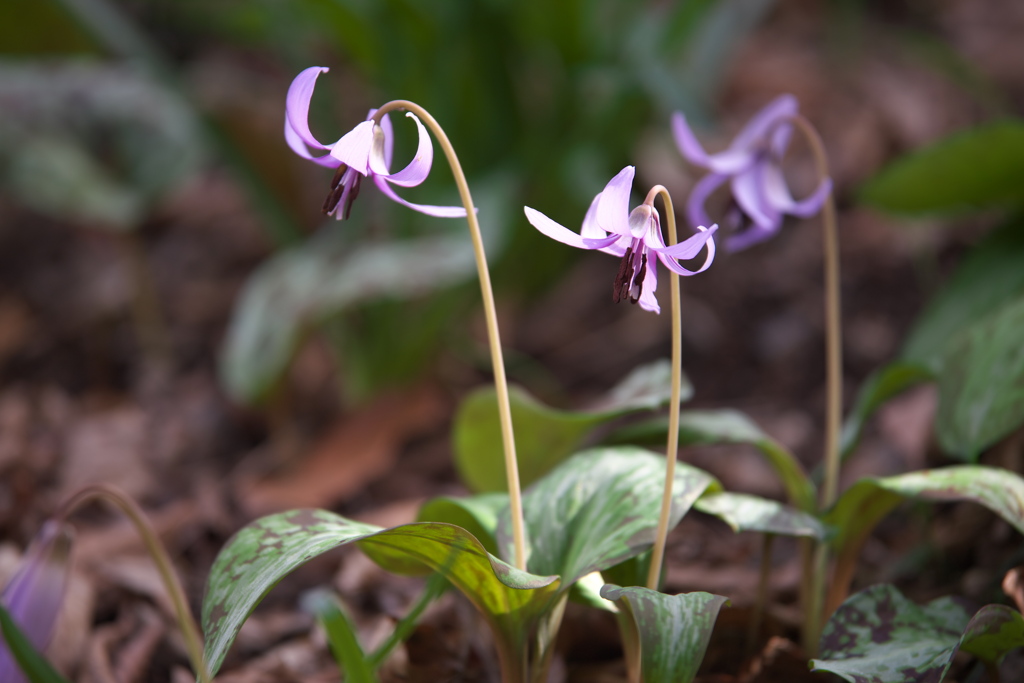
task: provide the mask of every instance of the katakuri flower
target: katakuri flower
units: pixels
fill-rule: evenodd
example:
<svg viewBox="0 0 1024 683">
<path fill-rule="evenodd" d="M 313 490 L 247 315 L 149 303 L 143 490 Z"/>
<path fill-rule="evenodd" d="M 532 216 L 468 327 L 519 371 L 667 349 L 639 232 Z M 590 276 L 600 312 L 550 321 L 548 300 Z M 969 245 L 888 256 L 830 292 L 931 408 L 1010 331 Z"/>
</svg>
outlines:
<svg viewBox="0 0 1024 683">
<path fill-rule="evenodd" d="M 735 231 L 726 241 L 726 248 L 734 252 L 765 240 L 777 233 L 786 214 L 805 218 L 818 213 L 832 189 L 831 179 L 824 177 L 810 196 L 802 200 L 794 200 L 787 186 L 781 165 L 793 131 L 792 119 L 800 113 L 797 99 L 790 95 L 781 95 L 763 108 L 736 137 L 727 149 L 716 154 L 708 154 L 697 140 L 682 113 L 676 112 L 671 121 L 676 143 L 684 157 L 693 164 L 711 171 L 693 187 L 687 205 L 688 218 L 693 225 L 705 225 L 711 222 L 705 207 L 708 197 L 727 180 L 731 183 L 732 203 L 722 223 Z"/>
<path fill-rule="evenodd" d="M 67 525 L 54 521 L 48 521 L 42 528 L 26 552 L 19 568 L 0 596 L 0 600 L 29 641 L 38 650 L 44 649 L 50 640 L 62 602 L 68 575 L 71 540 L 71 530 Z M 0 681 L 7 683 L 22 683 L 26 680 L 12 654 L 0 638 Z"/>
<path fill-rule="evenodd" d="M 641 204 L 629 212 L 629 198 L 635 170 L 633 166 L 627 166 L 615 176 L 593 200 L 586 214 L 579 235 L 528 206 L 523 209 L 531 225 L 547 236 L 574 247 L 601 251 L 622 258 L 613 286 L 613 301 L 617 303 L 625 298 L 649 311 L 661 313 L 655 293 L 657 285 L 657 263 L 659 259 L 670 271 L 683 276 L 695 275 L 707 269 L 714 259 L 715 245 L 712 236 L 718 225 L 709 227 L 694 226 L 700 231 L 677 245 L 667 246 L 662 239 L 659 214 L 650 203 Z M 706 259 L 698 270 L 690 271 L 679 264 L 676 259 L 692 259 L 707 245 Z M 652 254 L 658 258 L 648 258 Z"/>
<path fill-rule="evenodd" d="M 386 114 L 377 125 L 372 119 L 377 110 L 370 110 L 366 120 L 332 144 L 324 145 L 313 136 L 308 125 L 309 106 L 317 77 L 329 68 L 313 66 L 304 70 L 294 79 L 287 94 L 284 132 L 287 144 L 300 156 L 322 166 L 337 169 L 322 211 L 341 220 L 349 217 L 352 203 L 358 195 L 363 178 L 369 177 L 384 194 L 395 202 L 425 214 L 440 217 L 466 217 L 464 207 L 422 205 L 410 203 L 397 195 L 391 186 L 412 187 L 421 184 L 429 174 L 433 159 L 433 148 L 428 132 L 418 117 L 411 113 L 405 114 L 416 123 L 418 131 L 418 148 L 411 162 L 403 169 L 394 173 L 389 172 L 393 148 L 393 128 Z M 328 154 L 316 156 L 309 149 L 326 150 Z"/>
</svg>

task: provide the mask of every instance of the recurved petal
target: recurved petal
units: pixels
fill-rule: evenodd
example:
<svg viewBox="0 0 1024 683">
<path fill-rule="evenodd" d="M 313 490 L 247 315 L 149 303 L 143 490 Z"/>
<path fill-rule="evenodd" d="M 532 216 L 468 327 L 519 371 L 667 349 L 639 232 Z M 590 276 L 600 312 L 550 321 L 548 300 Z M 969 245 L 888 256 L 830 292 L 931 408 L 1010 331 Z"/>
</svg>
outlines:
<svg viewBox="0 0 1024 683">
<path fill-rule="evenodd" d="M 612 178 L 598 197 L 597 204 L 597 225 L 606 232 L 621 235 L 631 234 L 628 223 L 630 193 L 635 171 L 634 166 L 627 166 Z"/>
<path fill-rule="evenodd" d="M 731 175 L 746 169 L 756 159 L 750 150 L 733 147 L 713 155 L 707 153 L 696 138 L 682 113 L 676 111 L 672 118 L 672 129 L 674 138 L 681 153 L 689 162 L 697 166 L 708 169 L 714 173 Z"/>
<path fill-rule="evenodd" d="M 373 130 L 374 122 L 369 120 L 360 123 L 335 143 L 331 150 L 331 156 L 366 177 L 370 172 L 369 160 L 373 144 L 374 135 Z"/>
<path fill-rule="evenodd" d="M 735 200 L 745 215 L 755 224 L 764 229 L 775 231 L 781 226 L 782 215 L 769 203 L 765 194 L 765 180 L 763 171 L 768 164 L 761 162 L 742 173 L 735 176 L 731 179 L 731 189 Z"/>
<path fill-rule="evenodd" d="M 340 161 L 334 158 L 329 154 L 322 155 L 318 157 L 311 154 L 301 138 L 292 127 L 287 117 L 284 123 L 284 133 L 287 144 L 295 153 L 304 158 L 324 167 L 336 168 L 341 165 Z"/>
<path fill-rule="evenodd" d="M 659 259 L 668 269 L 682 276 L 691 276 L 703 272 L 709 268 L 713 261 L 716 253 L 715 243 L 713 239 L 707 239 L 705 243 L 707 247 L 706 257 L 704 262 L 700 268 L 695 271 L 691 271 L 681 266 L 673 257 L 669 255 L 663 250 L 656 251 Z M 717 224 L 707 228 L 697 226 L 701 232 L 675 246 L 678 247 L 688 243 L 696 238 L 702 238 L 704 233 L 713 233 L 717 228 Z"/>
<path fill-rule="evenodd" d="M 763 172 L 764 194 L 767 201 L 776 210 L 780 212 L 806 218 L 818 213 L 832 189 L 832 182 L 830 178 L 824 178 L 812 194 L 803 200 L 794 200 L 786 184 L 782 170 L 777 164 L 767 164 Z"/>
<path fill-rule="evenodd" d="M 45 524 L 26 552 L 19 568 L 4 590 L 0 599 L 34 647 L 40 650 L 45 648 L 52 634 L 63 598 L 68 574 L 68 563 L 71 541 L 71 529 L 66 525 L 51 521 Z M 10 653 L 0 640 L 0 681 L 11 683 L 23 681 L 18 667 Z"/>
<path fill-rule="evenodd" d="M 315 149 L 329 149 L 329 147 L 322 144 L 311 133 L 308 126 L 308 115 L 310 102 L 318 75 L 330 70 L 326 67 L 313 66 L 306 69 L 296 76 L 289 88 L 286 99 L 286 119 L 292 130 L 302 142 Z M 286 125 L 286 138 L 288 134 Z"/>
<path fill-rule="evenodd" d="M 663 246 L 656 249 L 657 252 L 678 259 L 687 260 L 696 257 L 707 244 L 712 249 L 713 241 L 713 236 L 719 226 L 715 224 L 709 227 L 697 226 L 698 232 L 692 235 L 678 244 L 671 246 Z"/>
<path fill-rule="evenodd" d="M 395 202 L 421 213 L 432 216 L 444 218 L 462 218 L 467 216 L 466 211 L 464 207 L 456 206 L 445 206 L 423 205 L 411 203 L 397 195 L 394 190 L 388 183 L 388 178 L 374 175 L 373 179 L 378 188 L 388 197 Z"/>
<path fill-rule="evenodd" d="M 433 149 L 429 134 L 421 121 L 412 112 L 408 112 L 406 116 L 412 118 L 418 128 L 418 145 L 416 153 L 408 165 L 400 171 L 386 176 L 388 181 L 393 184 L 405 187 L 410 187 L 418 185 L 426 179 L 432 166 L 433 154 Z"/>
<path fill-rule="evenodd" d="M 712 221 L 706 211 L 706 202 L 712 193 L 728 180 L 728 176 L 723 174 L 709 173 L 700 179 L 693 188 L 687 201 L 687 215 L 690 223 L 693 228 L 710 225 Z"/>
<path fill-rule="evenodd" d="M 529 222 L 541 233 L 551 238 L 568 245 L 583 249 L 597 248 L 586 245 L 586 241 L 596 241 L 589 238 L 585 238 L 559 224 L 538 211 L 524 205 L 524 212 Z"/>
<path fill-rule="evenodd" d="M 783 125 L 784 121 L 796 115 L 799 111 L 799 103 L 793 95 L 783 94 L 761 109 L 747 124 L 730 145 L 730 149 L 749 149 L 758 147 L 762 145 L 766 137 L 776 126 Z"/>
</svg>

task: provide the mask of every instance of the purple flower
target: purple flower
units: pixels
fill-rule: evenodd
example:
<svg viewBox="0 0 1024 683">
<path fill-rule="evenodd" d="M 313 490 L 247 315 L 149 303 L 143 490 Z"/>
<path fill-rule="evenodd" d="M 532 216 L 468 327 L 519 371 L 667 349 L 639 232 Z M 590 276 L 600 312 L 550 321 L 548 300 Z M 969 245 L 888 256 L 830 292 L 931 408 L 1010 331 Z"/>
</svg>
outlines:
<svg viewBox="0 0 1024 683">
<path fill-rule="evenodd" d="M 284 131 L 287 143 L 298 155 L 322 166 L 337 169 L 331 184 L 331 190 L 323 206 L 323 212 L 341 219 L 349 217 L 352 203 L 358 195 L 362 179 L 369 176 L 380 190 L 395 202 L 425 214 L 441 217 L 466 217 L 466 210 L 462 207 L 419 205 L 408 202 L 397 195 L 391 186 L 412 187 L 421 184 L 429 174 L 433 158 L 433 148 L 428 133 L 418 117 L 411 113 L 406 113 L 417 125 L 419 137 L 418 148 L 412 161 L 403 169 L 394 173 L 389 172 L 393 147 L 393 128 L 386 114 L 377 126 L 371 119 L 377 110 L 371 110 L 365 120 L 330 146 L 322 144 L 310 132 L 308 124 L 309 106 L 316 80 L 320 73 L 329 71 L 327 67 L 308 67 L 293 80 L 287 95 Z M 314 156 L 308 149 L 328 150 L 326 155 Z"/>
<path fill-rule="evenodd" d="M 727 149 L 716 154 L 706 154 L 681 113 L 674 113 L 672 120 L 673 135 L 683 156 L 693 164 L 707 169 L 711 172 L 700 180 L 691 193 L 687 206 L 688 219 L 696 226 L 711 223 L 705 208 L 706 199 L 726 181 L 730 181 L 733 201 L 723 223 L 738 231 L 726 240 L 727 250 L 739 250 L 770 238 L 780 229 L 784 215 L 789 214 L 805 218 L 818 213 L 832 188 L 830 178 L 823 179 L 813 193 L 804 200 L 794 200 L 786 184 L 781 165 L 793 128 L 790 119 L 798 114 L 798 102 L 792 95 L 782 95 L 763 108 L 736 137 Z"/>
<path fill-rule="evenodd" d="M 700 232 L 673 246 L 666 246 L 662 238 L 659 215 L 654 206 L 644 203 L 629 212 L 629 200 L 635 167 L 627 166 L 615 176 L 593 200 L 584 218 L 580 234 L 575 233 L 529 207 L 524 207 L 527 218 L 534 227 L 547 236 L 574 247 L 598 250 L 622 258 L 613 286 L 613 301 L 618 302 L 626 298 L 646 310 L 661 313 L 655 293 L 657 285 L 657 260 L 661 261 L 669 270 L 684 276 L 694 275 L 707 269 L 714 259 L 715 245 L 711 237 L 718 225 L 708 227 L 696 226 Z M 707 256 L 699 271 L 690 271 L 680 265 L 675 259 L 692 259 L 707 245 Z M 658 259 L 648 259 L 652 251 Z"/>
<path fill-rule="evenodd" d="M 68 575 L 68 563 L 71 541 L 71 531 L 67 526 L 55 521 L 49 521 L 42 528 L 26 552 L 19 568 L 2 593 L 0 600 L 31 643 L 39 650 L 44 649 L 49 642 L 60 608 Z M 0 681 L 7 683 L 22 683 L 25 679 L 12 655 L 0 639 Z"/>
</svg>

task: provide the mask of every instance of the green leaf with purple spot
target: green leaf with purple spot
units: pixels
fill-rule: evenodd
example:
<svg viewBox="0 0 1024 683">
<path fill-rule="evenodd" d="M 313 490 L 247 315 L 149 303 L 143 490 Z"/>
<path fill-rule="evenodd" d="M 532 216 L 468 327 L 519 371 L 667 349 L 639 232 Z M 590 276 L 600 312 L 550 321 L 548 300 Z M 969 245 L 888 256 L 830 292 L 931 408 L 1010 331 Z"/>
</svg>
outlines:
<svg viewBox="0 0 1024 683">
<path fill-rule="evenodd" d="M 634 633 L 640 644 L 640 663 L 642 678 L 645 683 L 690 683 L 695 676 L 703 659 L 720 609 L 728 602 L 727 598 L 703 592 L 669 595 L 641 587 L 622 588 L 608 583 L 601 590 L 601 596 L 616 602 L 626 619 L 631 619 L 633 629 L 627 629 L 627 633 Z"/>
<path fill-rule="evenodd" d="M 460 527 L 436 523 L 417 523 L 386 529 L 349 520 L 324 510 L 296 510 L 263 517 L 239 531 L 224 547 L 211 568 L 203 604 L 202 621 L 206 641 L 205 656 L 212 674 L 216 673 L 244 621 L 273 586 L 294 569 L 324 552 L 356 541 L 369 556 L 391 572 L 417 574 L 440 571 L 474 603 L 491 625 L 506 652 L 522 648 L 550 609 L 559 588 L 558 576 L 541 577 L 519 571 L 487 553 L 478 540 Z"/>
<path fill-rule="evenodd" d="M 1024 620 L 1019 613 L 1002 605 L 989 605 L 972 616 L 965 606 L 953 598 L 942 597 L 920 607 L 910 601 L 891 585 L 884 584 L 869 588 L 851 597 L 837 610 L 824 629 L 819 647 L 821 657 L 810 662 L 814 670 L 829 671 L 852 683 L 940 683 L 947 672 L 957 651 L 961 649 L 991 663 L 997 663 L 1010 651 L 1024 644 Z"/>
<path fill-rule="evenodd" d="M 726 492 L 707 494 L 699 499 L 694 506 L 698 511 L 718 517 L 727 524 L 736 532 L 749 531 L 797 537 L 806 537 L 824 540 L 828 534 L 828 529 L 817 517 L 775 501 L 752 495 Z"/>
</svg>

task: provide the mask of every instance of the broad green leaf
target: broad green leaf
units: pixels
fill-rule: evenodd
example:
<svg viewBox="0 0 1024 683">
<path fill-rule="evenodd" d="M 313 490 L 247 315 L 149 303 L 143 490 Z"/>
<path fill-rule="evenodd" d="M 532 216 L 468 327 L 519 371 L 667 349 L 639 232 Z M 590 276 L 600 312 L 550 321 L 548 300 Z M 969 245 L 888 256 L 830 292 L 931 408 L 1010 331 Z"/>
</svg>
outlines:
<svg viewBox="0 0 1024 683">
<path fill-rule="evenodd" d="M 679 446 L 726 444 L 749 444 L 755 447 L 763 454 L 780 478 L 792 504 L 803 511 L 813 511 L 816 506 L 816 489 L 797 459 L 781 445 L 762 431 L 749 417 L 736 410 L 727 409 L 721 410 L 681 411 Z M 605 441 L 613 443 L 662 444 L 667 439 L 668 417 L 657 417 L 619 430 L 611 434 Z"/>
<path fill-rule="evenodd" d="M 693 507 L 697 510 L 720 518 L 736 532 L 750 531 L 800 537 L 807 537 L 823 540 L 827 535 L 827 528 L 814 516 L 772 500 L 748 494 L 722 492 L 709 494 L 699 498 Z"/>
<path fill-rule="evenodd" d="M 656 408 L 670 401 L 671 364 L 663 360 L 636 369 L 591 409 L 572 411 L 556 409 L 543 404 L 521 389 L 510 387 L 510 400 L 521 484 L 527 486 L 538 479 L 577 450 L 595 427 L 631 412 Z M 475 391 L 463 400 L 456 415 L 453 432 L 456 465 L 463 482 L 473 491 L 498 491 L 507 489 L 503 456 L 501 432 L 496 395 L 493 388 L 487 387 Z M 692 386 L 683 378 L 682 394 L 684 400 L 692 395 Z"/>
<path fill-rule="evenodd" d="M 264 400 L 283 375 L 306 332 L 326 319 L 353 305 L 383 298 L 410 298 L 457 283 L 476 271 L 471 243 L 465 237 L 435 236 L 381 244 L 365 244 L 353 247 L 335 231 L 325 230 L 298 247 L 280 253 L 260 266 L 247 282 L 233 313 L 220 358 L 220 373 L 223 384 L 233 399 L 246 403 L 258 403 Z"/>
<path fill-rule="evenodd" d="M 68 683 L 36 649 L 17 625 L 5 607 L 0 603 L 0 633 L 3 641 L 0 645 L 0 649 L 4 649 L 4 642 L 9 653 L 13 656 L 16 663 L 30 683 Z"/>
<path fill-rule="evenodd" d="M 639 641 L 642 679 L 646 683 L 690 683 L 695 676 L 704 657 L 718 613 L 723 605 L 728 603 L 727 598 L 703 592 L 669 595 L 641 587 L 622 588 L 609 584 L 601 590 L 602 597 L 616 602 L 626 617 L 633 620 Z"/>
<path fill-rule="evenodd" d="M 1024 300 L 1024 296 L 966 329 L 948 349 L 942 363 L 942 372 L 938 375 L 939 403 L 936 419 L 937 436 L 944 450 L 964 460 L 975 461 L 982 451 L 1013 431 L 1024 422 Z"/>
<path fill-rule="evenodd" d="M 432 499 L 421 507 L 416 521 L 425 522 L 441 522 L 461 527 L 476 537 L 490 554 L 498 555 L 496 536 L 499 513 L 509 505 L 508 493 L 486 493 L 462 498 L 444 496 Z"/>
<path fill-rule="evenodd" d="M 404 573 L 441 572 L 474 603 L 494 629 L 501 645 L 514 650 L 532 636 L 536 622 L 546 615 L 559 588 L 558 576 L 541 577 L 519 571 L 488 554 L 477 540 L 460 527 L 436 523 L 417 523 L 386 529 L 355 522 L 323 510 L 295 510 L 261 518 L 239 531 L 219 554 L 211 570 L 203 603 L 202 621 L 206 642 L 205 657 L 214 675 L 244 621 L 271 588 L 292 570 L 326 551 L 355 541 L 376 562 L 389 571 Z"/>
<path fill-rule="evenodd" d="M 528 571 L 540 574 L 560 574 L 565 589 L 585 575 L 611 567 L 645 551 L 653 544 L 664 486 L 665 458 L 635 447 L 610 447 L 585 451 L 564 462 L 525 492 L 523 503 L 529 547 Z M 669 527 L 674 527 L 706 489 L 718 490 L 721 486 L 709 474 L 680 462 L 677 466 L 674 485 L 674 501 Z M 511 556 L 512 544 L 509 518 L 506 512 L 500 518 L 498 532 L 499 547 L 505 557 Z"/>
<path fill-rule="evenodd" d="M 343 672 L 348 683 L 376 683 L 377 678 L 358 640 L 354 625 L 337 597 L 326 591 L 320 590 L 306 594 L 303 598 L 303 605 L 306 610 L 314 614 L 322 623 L 333 655 Z"/>
<path fill-rule="evenodd" d="M 913 386 L 933 379 L 933 375 L 927 368 L 915 363 L 897 361 L 875 371 L 864 383 L 859 392 L 853 409 L 846 419 L 842 430 L 840 447 L 843 458 L 850 455 L 856 446 L 866 422 L 875 411 L 888 400 L 900 394 Z"/>
<path fill-rule="evenodd" d="M 905 156 L 884 169 L 863 188 L 862 197 L 865 202 L 892 212 L 919 214 L 943 212 L 1019 204 L 1024 198 L 1024 121 L 1008 120 L 989 124 L 957 133 L 930 146 Z"/>
<path fill-rule="evenodd" d="M 836 528 L 833 544 L 841 554 L 859 545 L 878 522 L 906 497 L 934 501 L 968 501 L 982 505 L 998 515 L 1024 534 L 1024 479 L 1011 471 L 974 464 L 915 472 L 891 477 L 862 479 L 844 492 L 835 505 L 824 517 L 825 523 Z"/>
<path fill-rule="evenodd" d="M 1010 303 L 1024 296 L 1024 268 L 1019 267 L 1024 260 L 1024 216 L 1018 215 L 989 235 L 971 251 L 947 283 L 934 297 L 915 323 L 901 354 L 904 361 L 929 366 L 934 372 L 942 369 L 941 363 L 951 343 L 963 332 Z"/>
<path fill-rule="evenodd" d="M 906 599 L 894 586 L 883 584 L 866 589 L 851 597 L 837 610 L 824 629 L 819 649 L 822 658 L 811 661 L 813 669 L 833 672 L 851 683 L 940 683 L 947 672 L 957 651 L 961 649 L 991 663 L 997 663 L 1010 651 L 1024 644 L 1024 620 L 1018 612 L 1002 605 L 989 605 L 971 617 L 965 607 L 950 597 L 940 598 L 920 607 Z"/>
</svg>

